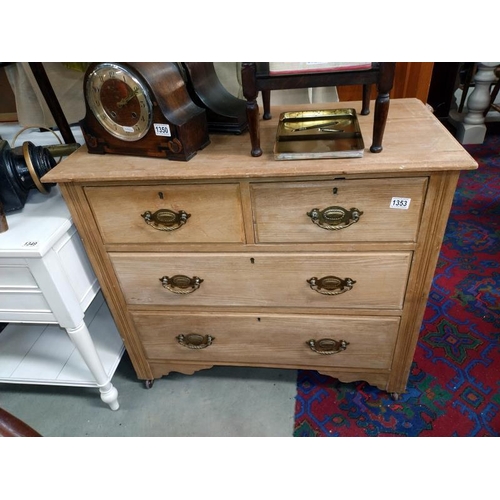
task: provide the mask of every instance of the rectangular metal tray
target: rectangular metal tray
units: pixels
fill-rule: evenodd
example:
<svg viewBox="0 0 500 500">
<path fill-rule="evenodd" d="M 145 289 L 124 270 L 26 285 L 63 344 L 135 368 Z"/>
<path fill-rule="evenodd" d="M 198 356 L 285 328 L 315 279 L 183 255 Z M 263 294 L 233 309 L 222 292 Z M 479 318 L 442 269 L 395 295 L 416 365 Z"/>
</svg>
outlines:
<svg viewBox="0 0 500 500">
<path fill-rule="evenodd" d="M 362 157 L 364 153 L 364 144 L 355 109 L 351 108 L 342 109 L 307 111 L 295 111 L 285 112 L 280 115 L 274 149 L 274 159 L 281 160 Z"/>
</svg>

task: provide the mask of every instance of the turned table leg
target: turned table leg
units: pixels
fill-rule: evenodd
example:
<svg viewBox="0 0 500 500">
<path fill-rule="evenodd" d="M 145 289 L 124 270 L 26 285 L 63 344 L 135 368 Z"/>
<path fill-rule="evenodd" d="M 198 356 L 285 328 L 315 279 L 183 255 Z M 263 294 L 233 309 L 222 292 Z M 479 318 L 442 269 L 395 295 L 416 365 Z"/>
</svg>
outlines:
<svg viewBox="0 0 500 500">
<path fill-rule="evenodd" d="M 83 311 L 57 253 L 52 249 L 44 255 L 43 259 L 34 259 L 30 266 L 30 269 L 45 297 L 60 326 L 65 329 L 76 348 L 79 352 L 96 381 L 103 401 L 109 405 L 112 410 L 116 410 L 120 407 L 117 400 L 118 393 L 107 376 L 85 322 Z"/>
<path fill-rule="evenodd" d="M 382 70 L 383 76 L 378 83 L 378 93 L 375 105 L 375 110 L 373 132 L 373 140 L 370 149 L 371 153 L 379 153 L 383 150 L 382 143 L 383 137 L 389 109 L 390 97 L 390 93 L 393 83 L 395 67 L 395 63 L 384 62 L 379 64 L 387 66 L 383 72 Z"/>
<path fill-rule="evenodd" d="M 246 100 L 246 108 L 248 124 L 251 142 L 251 155 L 254 157 L 258 157 L 262 155 L 262 150 L 260 146 L 259 113 L 259 108 L 257 102 L 258 90 L 256 85 L 255 70 L 256 72 L 255 63 L 242 63 L 242 87 L 244 96 Z"/>
<path fill-rule="evenodd" d="M 371 84 L 365 84 L 364 86 L 363 84 L 362 104 L 361 115 L 368 115 L 370 112 L 370 104 L 371 88 L 372 88 Z"/>
<path fill-rule="evenodd" d="M 110 406 L 112 410 L 119 410 L 118 395 L 118 391 L 112 384 L 105 372 L 89 332 L 86 325 L 83 321 L 77 328 L 66 328 L 67 333 L 84 360 L 93 376 L 96 380 L 100 393 L 102 401 Z"/>
</svg>

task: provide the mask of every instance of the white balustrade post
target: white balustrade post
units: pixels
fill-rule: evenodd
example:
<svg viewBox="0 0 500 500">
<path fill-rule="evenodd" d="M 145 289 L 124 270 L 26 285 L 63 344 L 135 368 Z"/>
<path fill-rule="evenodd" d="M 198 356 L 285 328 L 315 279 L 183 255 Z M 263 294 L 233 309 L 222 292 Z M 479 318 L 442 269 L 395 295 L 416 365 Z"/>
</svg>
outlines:
<svg viewBox="0 0 500 500">
<path fill-rule="evenodd" d="M 466 102 L 467 111 L 462 121 L 457 124 L 456 138 L 462 144 L 479 144 L 483 143 L 486 132 L 485 118 L 484 114 L 489 106 L 490 100 L 490 90 L 491 84 L 497 80 L 494 70 L 500 63 L 498 62 L 482 62 L 477 64 L 477 71 L 474 77 L 475 88 L 468 98 Z"/>
</svg>

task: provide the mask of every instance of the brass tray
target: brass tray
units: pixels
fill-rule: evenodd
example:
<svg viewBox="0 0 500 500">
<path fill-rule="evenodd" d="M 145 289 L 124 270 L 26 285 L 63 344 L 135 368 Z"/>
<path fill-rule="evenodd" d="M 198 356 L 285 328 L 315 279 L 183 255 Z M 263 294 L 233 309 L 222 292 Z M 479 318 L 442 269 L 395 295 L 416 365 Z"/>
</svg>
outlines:
<svg viewBox="0 0 500 500">
<path fill-rule="evenodd" d="M 348 108 L 328 110 L 308 111 L 285 112 L 280 115 L 274 149 L 274 159 L 279 160 L 334 158 L 362 157 L 364 153 L 364 144 L 355 109 Z"/>
</svg>

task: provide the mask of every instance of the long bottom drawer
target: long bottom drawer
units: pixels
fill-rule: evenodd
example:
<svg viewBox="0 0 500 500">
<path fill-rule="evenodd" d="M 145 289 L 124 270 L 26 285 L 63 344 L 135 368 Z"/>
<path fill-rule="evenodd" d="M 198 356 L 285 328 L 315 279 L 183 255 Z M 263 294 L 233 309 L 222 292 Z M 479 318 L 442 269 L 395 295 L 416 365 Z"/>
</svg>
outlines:
<svg viewBox="0 0 500 500">
<path fill-rule="evenodd" d="M 136 312 L 132 314 L 148 360 L 166 360 L 174 362 L 198 362 L 208 364 L 253 364 L 257 366 L 294 366 L 356 368 L 383 370 L 390 369 L 399 323 L 399 317 L 370 317 L 257 314 L 231 314 L 203 313 L 197 314 Z"/>
</svg>

